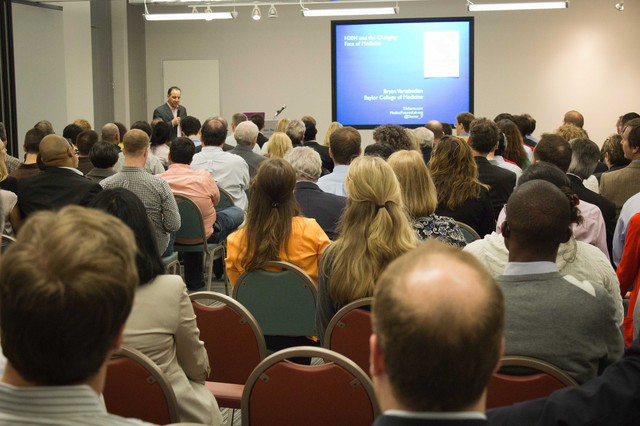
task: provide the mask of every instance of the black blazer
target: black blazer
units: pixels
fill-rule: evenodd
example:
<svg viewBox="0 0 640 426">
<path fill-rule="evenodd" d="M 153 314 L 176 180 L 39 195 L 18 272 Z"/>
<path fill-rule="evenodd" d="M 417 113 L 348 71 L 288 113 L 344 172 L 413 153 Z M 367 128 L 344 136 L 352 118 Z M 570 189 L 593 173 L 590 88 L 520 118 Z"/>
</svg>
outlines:
<svg viewBox="0 0 640 426">
<path fill-rule="evenodd" d="M 259 132 L 257 138 L 257 143 L 260 148 L 262 148 L 265 142 L 267 142 L 269 139 L 265 136 L 264 136 L 262 132 Z"/>
<path fill-rule="evenodd" d="M 503 207 L 506 203 L 509 197 L 513 191 L 516 184 L 516 174 L 508 170 L 492 164 L 484 157 L 479 156 L 474 157 L 478 167 L 478 177 L 481 182 L 489 186 L 489 194 L 494 214 L 494 219 L 497 219 Z"/>
<path fill-rule="evenodd" d="M 154 109 L 153 115 L 153 119 L 158 118 L 162 118 L 164 122 L 165 122 L 171 126 L 170 136 L 171 141 L 177 137 L 177 127 L 170 124 L 174 117 L 171 109 L 167 103 L 166 103 Z M 179 104 L 178 109 L 178 115 L 182 120 L 187 116 L 187 112 L 185 107 Z"/>
<path fill-rule="evenodd" d="M 346 198 L 341 196 L 324 192 L 313 182 L 306 181 L 296 182 L 294 195 L 301 208 L 303 215 L 309 218 L 314 218 L 325 232 L 330 239 L 337 239 L 337 228 L 338 222 L 343 211 L 346 206 Z"/>
<path fill-rule="evenodd" d="M 322 175 L 327 174 L 332 172 L 334 167 L 334 163 L 332 159 L 329 154 L 329 147 L 321 145 L 316 141 L 305 141 L 304 146 L 310 147 L 320 154 L 323 169 L 328 171 Z"/>
<path fill-rule="evenodd" d="M 506 407 L 489 410 L 487 414 L 490 425 L 544 426 L 549 425 L 581 426 L 586 425 L 638 425 L 640 417 L 640 340 L 636 339 L 621 359 L 608 367 L 601 375 L 578 387 L 570 387 L 555 392 L 548 397 L 516 404 Z"/>
<path fill-rule="evenodd" d="M 612 240 L 616 225 L 616 208 L 615 204 L 604 197 L 592 191 L 585 187 L 581 178 L 575 175 L 567 174 L 573 190 L 580 200 L 596 205 L 601 211 L 605 223 L 606 231 L 607 247 L 610 255 L 612 251 Z"/>
<path fill-rule="evenodd" d="M 101 186 L 90 179 L 68 169 L 53 167 L 48 167 L 39 174 L 19 179 L 17 187 L 18 203 L 23 218 L 36 211 L 58 209 L 68 205 L 75 204 L 85 206 L 92 200 L 94 196 L 102 190 Z"/>
<path fill-rule="evenodd" d="M 425 419 L 413 418 L 389 415 L 384 415 L 384 414 L 377 417 L 372 426 L 485 426 L 488 424 L 486 420 L 478 419 Z"/>
</svg>

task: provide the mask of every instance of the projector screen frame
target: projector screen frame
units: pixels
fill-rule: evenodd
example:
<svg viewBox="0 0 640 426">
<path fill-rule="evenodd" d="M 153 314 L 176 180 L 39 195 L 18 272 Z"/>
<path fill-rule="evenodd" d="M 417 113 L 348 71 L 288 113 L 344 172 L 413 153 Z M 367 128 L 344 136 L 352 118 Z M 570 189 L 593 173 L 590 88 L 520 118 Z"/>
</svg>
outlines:
<svg viewBox="0 0 640 426">
<path fill-rule="evenodd" d="M 338 121 L 337 70 L 336 30 L 338 26 L 349 25 L 401 24 L 422 23 L 436 23 L 459 22 L 468 23 L 469 39 L 469 71 L 469 107 L 468 112 L 474 113 L 474 97 L 475 55 L 475 21 L 473 16 L 464 16 L 460 17 L 438 17 L 416 18 L 376 19 L 340 20 L 331 20 L 331 67 L 332 121 Z M 383 123 L 371 124 L 349 123 L 340 123 L 347 126 L 351 126 L 357 129 L 374 129 L 380 125 L 389 124 L 395 124 L 390 121 Z M 433 119 L 428 117 L 423 117 L 425 122 L 417 124 L 398 124 L 403 127 L 408 128 L 415 128 L 423 126 L 427 121 Z"/>
</svg>

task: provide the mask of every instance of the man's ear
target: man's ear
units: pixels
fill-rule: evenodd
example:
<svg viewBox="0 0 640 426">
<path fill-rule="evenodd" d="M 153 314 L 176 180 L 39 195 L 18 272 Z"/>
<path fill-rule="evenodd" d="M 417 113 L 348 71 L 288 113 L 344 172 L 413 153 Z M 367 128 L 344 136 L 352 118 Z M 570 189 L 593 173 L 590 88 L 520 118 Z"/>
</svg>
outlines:
<svg viewBox="0 0 640 426">
<path fill-rule="evenodd" d="M 500 228 L 501 230 L 501 234 L 505 237 L 510 237 L 510 228 L 507 220 L 506 220 L 501 224 Z"/>
<path fill-rule="evenodd" d="M 329 148 L 329 155 L 332 160 L 334 159 L 333 154 L 331 148 Z"/>
<path fill-rule="evenodd" d="M 370 345 L 370 360 L 369 372 L 372 377 L 381 376 L 385 371 L 384 362 L 382 356 L 382 352 L 379 346 L 378 338 L 376 334 L 371 334 L 369 341 Z"/>
</svg>

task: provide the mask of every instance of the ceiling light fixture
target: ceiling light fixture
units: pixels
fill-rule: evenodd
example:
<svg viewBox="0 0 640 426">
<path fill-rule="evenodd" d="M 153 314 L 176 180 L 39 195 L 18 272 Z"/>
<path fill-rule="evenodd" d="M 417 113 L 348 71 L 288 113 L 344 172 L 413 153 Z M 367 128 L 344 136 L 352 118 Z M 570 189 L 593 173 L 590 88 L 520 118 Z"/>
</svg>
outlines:
<svg viewBox="0 0 640 426">
<path fill-rule="evenodd" d="M 624 11 L 624 0 L 619 1 L 621 2 L 615 4 L 615 8 L 619 11 Z"/>
<path fill-rule="evenodd" d="M 252 18 L 252 19 L 257 21 L 261 19 L 261 12 L 257 4 L 255 4 L 251 14 Z"/>
<path fill-rule="evenodd" d="M 467 1 L 467 11 L 496 11 L 519 10 L 532 10 L 555 9 L 564 9 L 569 7 L 569 1 L 530 2 L 512 3 L 498 3 L 476 4 L 470 1 Z"/>
<path fill-rule="evenodd" d="M 271 5 L 268 12 L 268 17 L 271 18 L 276 18 L 278 17 L 278 13 L 273 3 Z"/>
<path fill-rule="evenodd" d="M 198 12 L 197 6 L 192 6 L 192 13 L 179 13 L 157 14 L 150 14 L 147 8 L 146 0 L 144 6 L 144 12 L 143 16 L 146 21 L 166 21 L 189 20 L 205 20 L 207 21 L 223 19 L 232 19 L 233 17 L 231 12 L 213 12 L 210 7 L 207 7 L 204 12 Z"/>
<path fill-rule="evenodd" d="M 372 15 L 390 15 L 399 13 L 399 7 L 395 7 L 360 8 L 325 9 L 310 9 L 304 8 L 302 11 L 303 16 L 308 17 L 345 16 L 354 16 L 361 15 L 359 16 Z"/>
</svg>

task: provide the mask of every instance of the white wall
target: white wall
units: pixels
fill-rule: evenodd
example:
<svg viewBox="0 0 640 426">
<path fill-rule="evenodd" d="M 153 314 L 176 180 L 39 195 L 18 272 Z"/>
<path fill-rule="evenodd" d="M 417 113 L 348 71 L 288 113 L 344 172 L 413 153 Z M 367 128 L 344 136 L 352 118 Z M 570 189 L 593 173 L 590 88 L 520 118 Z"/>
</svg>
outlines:
<svg viewBox="0 0 640 426">
<path fill-rule="evenodd" d="M 635 41 L 640 40 L 639 5 L 631 2 L 622 13 L 615 10 L 613 1 L 591 0 L 573 0 L 568 10 L 550 11 L 489 12 L 471 14 L 475 17 L 475 115 L 493 118 L 498 112 L 529 113 L 537 119 L 537 134 L 556 129 L 565 111 L 576 108 L 585 115 L 585 127 L 594 141 L 601 144 L 609 133 L 614 132 L 617 116 L 640 108 L 636 100 L 640 87 L 637 71 L 640 67 L 640 57 L 633 54 Z M 317 118 L 321 137 L 331 120 L 330 18 L 303 18 L 297 6 L 278 6 L 279 19 L 268 19 L 264 9 L 262 21 L 250 21 L 250 8 L 239 8 L 239 19 L 232 21 L 192 22 L 146 22 L 147 114 L 149 119 L 154 108 L 163 102 L 165 89 L 162 85 L 162 61 L 166 59 L 218 59 L 220 63 L 221 106 L 223 115 L 227 117 L 238 111 L 265 111 L 270 115 L 285 102 L 289 106 L 283 115 L 294 119 L 308 113 Z M 399 18 L 457 16 L 467 16 L 463 1 L 433 0 L 401 3 Z M 362 131 L 365 142 L 371 142 L 371 131 Z M 173 7 L 153 11 L 176 12 Z"/>
</svg>

